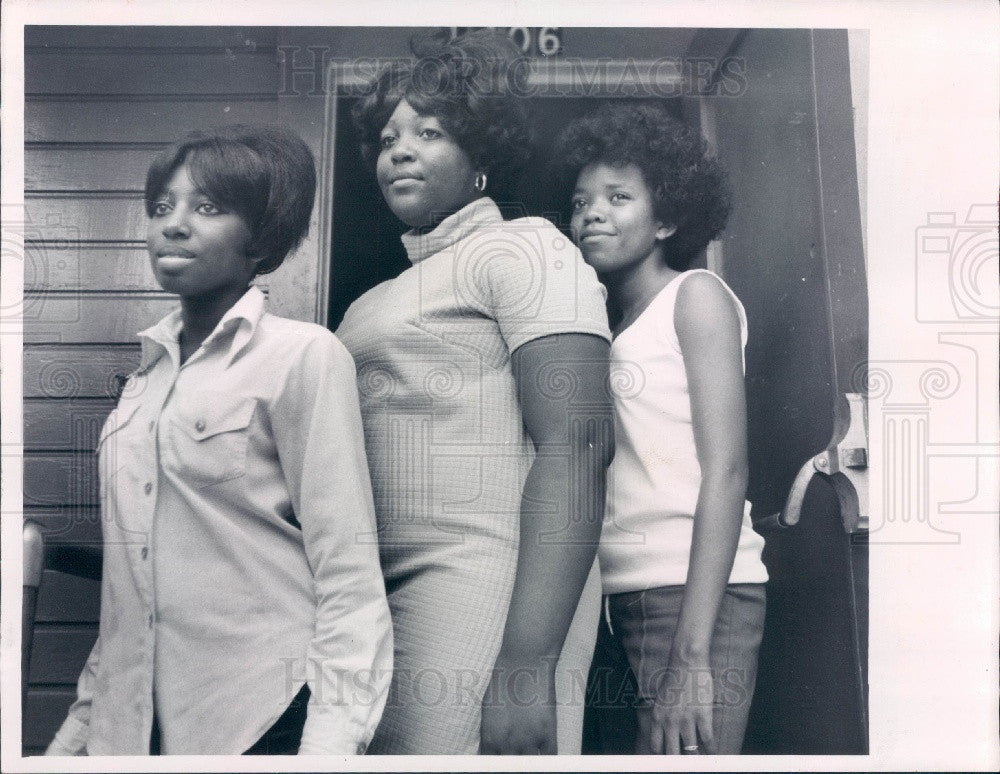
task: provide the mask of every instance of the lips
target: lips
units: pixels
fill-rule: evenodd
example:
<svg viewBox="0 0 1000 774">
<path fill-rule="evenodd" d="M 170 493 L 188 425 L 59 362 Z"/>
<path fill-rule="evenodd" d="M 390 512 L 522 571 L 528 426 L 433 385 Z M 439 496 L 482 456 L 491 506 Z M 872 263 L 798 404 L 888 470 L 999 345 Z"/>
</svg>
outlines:
<svg viewBox="0 0 1000 774">
<path fill-rule="evenodd" d="M 406 184 L 416 182 L 423 182 L 423 176 L 413 173 L 398 173 L 388 178 L 388 185 L 390 186 L 398 184 Z"/>
<path fill-rule="evenodd" d="M 175 257 L 189 259 L 194 258 L 196 255 L 192 252 L 183 248 L 175 247 L 158 250 L 156 254 L 157 258 L 170 258 Z"/>
<path fill-rule="evenodd" d="M 581 242 L 589 240 L 601 238 L 614 236 L 613 232 L 600 232 L 593 231 L 589 232 L 585 232 L 581 234 L 580 239 Z"/>
<path fill-rule="evenodd" d="M 178 272 L 183 270 L 194 261 L 196 254 L 183 248 L 175 247 L 171 247 L 156 251 L 155 260 L 156 268 L 160 271 L 167 274 Z"/>
<path fill-rule="evenodd" d="M 408 177 L 401 177 L 390 181 L 389 186 L 391 188 L 400 188 L 415 184 L 422 181 L 422 178 Z"/>
</svg>

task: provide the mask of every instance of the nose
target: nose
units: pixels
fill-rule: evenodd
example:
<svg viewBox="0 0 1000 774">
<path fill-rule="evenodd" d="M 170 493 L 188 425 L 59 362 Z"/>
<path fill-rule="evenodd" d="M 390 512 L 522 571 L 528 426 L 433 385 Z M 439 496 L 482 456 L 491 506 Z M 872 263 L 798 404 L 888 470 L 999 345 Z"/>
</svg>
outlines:
<svg viewBox="0 0 1000 774">
<path fill-rule="evenodd" d="M 390 159 L 395 164 L 411 161 L 415 158 L 411 143 L 404 137 L 400 137 L 396 143 L 392 145 L 390 152 Z"/>
<path fill-rule="evenodd" d="M 588 204 L 583 213 L 583 222 L 585 226 L 595 222 L 604 222 L 605 218 L 603 211 L 596 202 Z"/>
<path fill-rule="evenodd" d="M 188 223 L 186 210 L 182 207 L 175 207 L 163 216 L 162 215 L 161 230 L 163 235 L 168 238 L 174 239 L 187 237 L 190 233 L 190 228 Z"/>
</svg>

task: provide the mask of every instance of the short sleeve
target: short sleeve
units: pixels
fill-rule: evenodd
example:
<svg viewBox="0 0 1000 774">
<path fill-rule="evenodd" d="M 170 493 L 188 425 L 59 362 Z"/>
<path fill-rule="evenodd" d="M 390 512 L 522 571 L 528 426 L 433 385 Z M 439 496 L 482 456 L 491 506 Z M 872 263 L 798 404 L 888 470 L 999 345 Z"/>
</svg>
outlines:
<svg viewBox="0 0 1000 774">
<path fill-rule="evenodd" d="M 593 269 L 584 262 L 578 248 L 552 224 L 543 218 L 522 218 L 505 222 L 501 228 L 490 231 L 490 243 L 481 246 L 488 254 L 484 275 L 488 285 L 486 289 L 491 311 L 510 352 L 527 342 L 540 337 L 561 333 L 586 333 L 611 341 L 606 309 L 606 291 Z"/>
</svg>

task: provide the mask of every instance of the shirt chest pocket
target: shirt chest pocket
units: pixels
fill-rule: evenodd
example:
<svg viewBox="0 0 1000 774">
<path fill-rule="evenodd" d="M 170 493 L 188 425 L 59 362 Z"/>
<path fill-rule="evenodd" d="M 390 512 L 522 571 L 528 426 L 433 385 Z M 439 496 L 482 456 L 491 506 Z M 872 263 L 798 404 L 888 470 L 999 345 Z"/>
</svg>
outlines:
<svg viewBox="0 0 1000 774">
<path fill-rule="evenodd" d="M 167 432 L 162 451 L 164 466 L 176 472 L 180 478 L 195 488 L 199 488 L 239 478 L 246 474 L 250 427 L 257 402 L 251 398 L 234 399 L 231 395 L 217 395 L 203 391 L 197 405 L 179 406 L 167 423 Z"/>
</svg>

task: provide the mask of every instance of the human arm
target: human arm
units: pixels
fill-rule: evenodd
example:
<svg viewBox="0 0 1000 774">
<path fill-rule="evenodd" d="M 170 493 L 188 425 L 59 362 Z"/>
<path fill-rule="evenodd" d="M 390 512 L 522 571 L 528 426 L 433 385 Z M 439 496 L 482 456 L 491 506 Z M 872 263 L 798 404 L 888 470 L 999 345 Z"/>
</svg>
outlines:
<svg viewBox="0 0 1000 774">
<path fill-rule="evenodd" d="M 667 673 L 658 695 L 648 736 L 641 730 L 641 743 L 648 743 L 648 752 L 676 754 L 699 743 L 706 752 L 713 752 L 712 715 L 713 688 L 709 659 L 712 634 L 722 598 L 732 569 L 740 533 L 747 483 L 746 416 L 740 319 L 733 299 L 718 280 L 706 274 L 694 274 L 685 280 L 678 291 L 674 320 L 688 381 L 695 446 L 702 475 L 695 514 L 688 569 L 676 634 L 672 644 Z"/>
<path fill-rule="evenodd" d="M 592 566 L 603 519 L 605 470 L 613 455 L 614 434 L 607 386 L 609 344 L 598 336 L 583 334 L 559 334 L 531 340 L 515 350 L 512 360 L 524 425 L 537 451 L 522 492 L 518 561 L 513 591 L 501 647 L 483 708 L 481 751 L 485 754 L 556 753 L 556 730 L 554 680 L 555 666 L 584 584 Z"/>
<path fill-rule="evenodd" d="M 297 519 L 302 527 L 305 550 L 313 576 L 317 601 L 315 631 L 303 664 L 312 696 L 301 741 L 300 754 L 356 754 L 364 751 L 384 708 L 391 673 L 392 631 L 375 540 L 375 521 L 353 363 L 349 354 L 331 334 L 312 339 L 291 369 L 283 390 L 271 407 L 271 422 L 280 461 Z"/>
<path fill-rule="evenodd" d="M 70 707 L 67 717 L 46 749 L 45 755 L 75 756 L 86 755 L 86 748 L 89 735 L 89 726 L 91 706 L 100 652 L 100 638 L 93 646 L 78 680 L 76 701 Z"/>
</svg>

